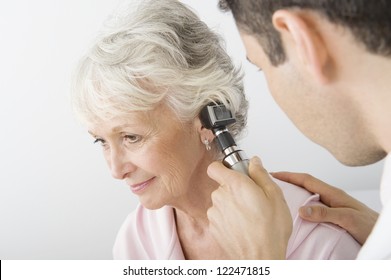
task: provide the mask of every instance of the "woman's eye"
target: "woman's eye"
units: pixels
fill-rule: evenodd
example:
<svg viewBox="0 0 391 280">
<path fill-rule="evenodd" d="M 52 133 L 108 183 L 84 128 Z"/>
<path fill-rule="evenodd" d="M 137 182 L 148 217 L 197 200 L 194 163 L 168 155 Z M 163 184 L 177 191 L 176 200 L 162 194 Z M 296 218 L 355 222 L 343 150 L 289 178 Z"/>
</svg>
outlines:
<svg viewBox="0 0 391 280">
<path fill-rule="evenodd" d="M 94 144 L 99 143 L 101 146 L 105 147 L 106 143 L 106 141 L 100 138 L 96 138 L 94 142 Z"/>
<path fill-rule="evenodd" d="M 139 142 L 141 140 L 141 136 L 137 135 L 125 135 L 124 137 L 128 143 L 132 143 L 131 144 Z"/>
</svg>

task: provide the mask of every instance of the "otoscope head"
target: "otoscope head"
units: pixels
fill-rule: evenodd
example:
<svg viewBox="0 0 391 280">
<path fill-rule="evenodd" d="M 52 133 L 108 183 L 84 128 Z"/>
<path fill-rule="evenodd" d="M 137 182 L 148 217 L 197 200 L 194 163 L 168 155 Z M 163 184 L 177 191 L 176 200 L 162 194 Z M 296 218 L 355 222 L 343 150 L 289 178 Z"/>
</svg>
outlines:
<svg viewBox="0 0 391 280">
<path fill-rule="evenodd" d="M 223 104 L 210 103 L 201 110 L 200 115 L 200 119 L 204 127 L 212 130 L 216 137 L 221 150 L 222 151 L 232 146 L 237 146 L 232 136 L 228 131 L 226 127 L 230 124 L 235 123 L 236 121 L 231 111 L 226 108 Z"/>
<path fill-rule="evenodd" d="M 226 108 L 223 104 L 210 103 L 201 110 L 200 114 L 200 118 L 202 123 L 205 128 L 214 130 L 219 129 L 224 129 L 228 125 L 236 122 L 236 121 L 231 111 Z"/>
</svg>

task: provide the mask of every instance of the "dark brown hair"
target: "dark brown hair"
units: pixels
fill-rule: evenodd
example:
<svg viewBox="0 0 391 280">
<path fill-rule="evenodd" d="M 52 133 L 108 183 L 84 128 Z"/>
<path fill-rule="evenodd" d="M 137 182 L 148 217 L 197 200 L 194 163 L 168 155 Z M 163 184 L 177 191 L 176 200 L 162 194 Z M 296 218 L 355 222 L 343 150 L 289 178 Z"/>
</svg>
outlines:
<svg viewBox="0 0 391 280">
<path fill-rule="evenodd" d="M 330 21 L 349 29 L 358 42 L 361 42 L 369 52 L 376 54 L 391 57 L 391 0 L 385 0 L 368 1 L 364 0 L 219 0 L 219 6 L 222 10 L 227 11 L 231 10 L 238 25 L 244 31 L 256 37 L 264 49 L 270 60 L 273 65 L 277 65 L 285 61 L 286 58 L 279 34 L 272 25 L 272 17 L 274 12 L 280 9 L 291 9 L 296 8 L 313 10 L 323 15 Z"/>
</svg>

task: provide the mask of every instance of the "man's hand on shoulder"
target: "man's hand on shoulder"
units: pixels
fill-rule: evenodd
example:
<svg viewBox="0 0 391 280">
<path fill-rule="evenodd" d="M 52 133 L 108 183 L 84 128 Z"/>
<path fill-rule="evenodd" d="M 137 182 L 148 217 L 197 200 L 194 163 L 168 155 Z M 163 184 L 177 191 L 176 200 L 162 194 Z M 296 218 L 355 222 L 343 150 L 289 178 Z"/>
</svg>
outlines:
<svg viewBox="0 0 391 280">
<path fill-rule="evenodd" d="M 378 218 L 378 213 L 368 207 L 364 204 L 350 196 L 342 190 L 327 184 L 324 182 L 310 175 L 302 173 L 281 172 L 272 173 L 272 176 L 280 180 L 285 181 L 304 188 L 313 193 L 319 193 L 321 201 L 327 206 L 302 206 L 299 211 L 301 218 L 314 222 L 329 222 L 340 226 L 350 233 L 361 245 L 364 244 Z"/>
</svg>

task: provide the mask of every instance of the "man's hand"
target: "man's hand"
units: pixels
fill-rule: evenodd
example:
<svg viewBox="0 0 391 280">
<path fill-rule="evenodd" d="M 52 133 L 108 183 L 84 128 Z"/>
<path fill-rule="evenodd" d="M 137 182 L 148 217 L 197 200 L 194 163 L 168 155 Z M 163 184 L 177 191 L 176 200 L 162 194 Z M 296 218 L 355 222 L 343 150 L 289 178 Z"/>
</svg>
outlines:
<svg viewBox="0 0 391 280">
<path fill-rule="evenodd" d="M 302 206 L 299 211 L 302 218 L 308 221 L 317 222 L 330 222 L 340 226 L 350 233 L 361 245 L 365 242 L 378 218 L 378 213 L 374 211 L 362 203 L 350 196 L 342 190 L 331 186 L 317 179 L 310 175 L 301 173 L 279 172 L 276 173 L 272 173 L 272 176 L 280 180 L 285 181 L 304 188 L 311 192 L 319 194 L 322 202 L 328 206 Z"/>
<path fill-rule="evenodd" d="M 250 178 L 243 174 L 227 168 L 219 162 L 215 162 L 210 165 L 208 169 L 208 175 L 220 184 L 220 187 L 212 193 L 212 201 L 213 205 L 208 211 L 208 218 L 210 222 L 210 229 L 216 240 L 226 252 L 228 258 L 237 259 L 285 259 L 288 241 L 292 231 L 292 218 L 281 189 L 274 183 L 269 174 L 263 167 L 258 157 L 256 157 L 250 161 L 249 168 L 249 172 Z"/>
</svg>

